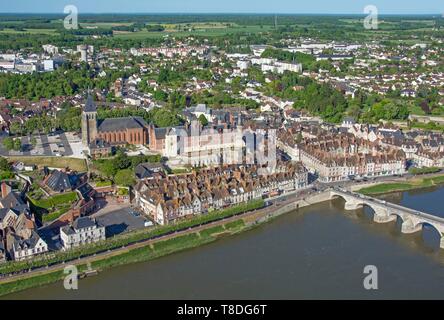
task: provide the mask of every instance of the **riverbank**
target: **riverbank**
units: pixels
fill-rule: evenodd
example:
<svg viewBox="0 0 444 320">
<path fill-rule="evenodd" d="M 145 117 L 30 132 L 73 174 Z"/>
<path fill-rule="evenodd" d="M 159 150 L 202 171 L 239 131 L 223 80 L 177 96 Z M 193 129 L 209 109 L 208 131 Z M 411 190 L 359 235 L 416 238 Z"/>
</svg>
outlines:
<svg viewBox="0 0 444 320">
<path fill-rule="evenodd" d="M 284 201 L 279 201 L 271 206 L 259 209 L 250 206 L 250 211 L 242 214 L 233 216 L 204 225 L 169 234 L 162 237 L 135 244 L 102 254 L 72 261 L 68 264 L 77 266 L 79 273 L 86 271 L 89 267 L 100 272 L 110 268 L 122 265 L 152 260 L 167 255 L 213 242 L 221 238 L 249 230 L 281 215 L 298 209 L 329 200 L 328 194 L 324 192 L 318 192 L 314 194 L 303 193 L 291 196 Z M 59 264 L 53 267 L 30 272 L 25 274 L 10 277 L 0 280 L 0 296 L 31 288 L 50 284 L 62 280 L 64 276 L 63 271 L 66 264 Z"/>
<path fill-rule="evenodd" d="M 375 185 L 358 189 L 357 191 L 365 195 L 377 195 L 395 192 L 399 192 L 431 187 L 440 185 L 444 184 L 444 175 L 440 174 L 442 175 L 428 176 L 423 178 L 417 177 L 403 181 L 387 183 L 387 182 L 375 184 Z"/>
<path fill-rule="evenodd" d="M 201 224 L 191 221 L 185 222 L 177 232 L 178 226 L 166 226 L 153 231 L 131 236 L 140 239 L 149 239 L 126 247 L 120 243 L 122 247 L 115 250 L 108 249 L 105 253 L 91 255 L 92 250 L 87 257 L 76 260 L 71 260 L 69 264 L 76 265 L 80 273 L 91 268 L 100 272 L 118 266 L 152 260 L 167 255 L 207 244 L 216 241 L 220 238 L 245 231 L 272 220 L 282 215 L 299 209 L 330 200 L 329 193 L 320 191 L 316 192 L 306 190 L 292 195 L 287 195 L 280 200 L 275 201 L 272 206 L 263 208 L 263 204 L 244 205 L 242 209 L 230 208 L 228 213 L 197 218 Z M 49 268 L 44 268 L 24 274 L 8 277 L 0 280 L 0 296 L 35 287 L 45 285 L 59 281 L 64 278 L 63 269 L 67 264 L 63 263 Z M 418 178 L 396 182 L 369 183 L 358 192 L 369 194 L 376 194 L 417 189 L 438 185 L 444 183 L 444 175 L 437 175 L 419 179 Z"/>
<path fill-rule="evenodd" d="M 74 263 L 71 265 L 76 265 L 79 273 L 80 274 L 88 270 L 94 270 L 98 272 L 102 272 L 111 268 L 123 265 L 148 261 L 185 250 L 204 245 L 213 242 L 222 237 L 232 235 L 250 228 L 242 220 L 238 220 L 217 226 L 164 240 L 121 252 L 117 254 L 112 254 L 108 257 L 94 261 L 94 259 L 85 263 L 79 264 Z M 47 273 L 43 272 L 37 275 L 26 278 L 0 284 L 0 296 L 2 296 L 16 292 L 36 287 L 50 284 L 62 280 L 66 276 L 63 271 L 65 265 L 59 270 Z"/>
</svg>

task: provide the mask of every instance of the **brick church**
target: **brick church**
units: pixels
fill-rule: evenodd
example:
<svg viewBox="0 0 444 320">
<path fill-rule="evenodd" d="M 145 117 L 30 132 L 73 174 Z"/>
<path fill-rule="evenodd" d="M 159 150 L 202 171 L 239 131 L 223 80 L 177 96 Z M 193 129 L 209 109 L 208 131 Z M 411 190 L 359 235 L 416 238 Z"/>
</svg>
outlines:
<svg viewBox="0 0 444 320">
<path fill-rule="evenodd" d="M 82 142 L 84 147 L 89 150 L 90 154 L 93 158 L 110 155 L 113 147 L 120 146 L 124 146 L 128 144 L 137 145 L 135 144 L 143 145 L 148 144 L 148 133 L 149 127 L 145 121 L 139 117 L 110 118 L 99 121 L 97 118 L 97 108 L 90 94 L 89 93 L 82 114 Z"/>
</svg>

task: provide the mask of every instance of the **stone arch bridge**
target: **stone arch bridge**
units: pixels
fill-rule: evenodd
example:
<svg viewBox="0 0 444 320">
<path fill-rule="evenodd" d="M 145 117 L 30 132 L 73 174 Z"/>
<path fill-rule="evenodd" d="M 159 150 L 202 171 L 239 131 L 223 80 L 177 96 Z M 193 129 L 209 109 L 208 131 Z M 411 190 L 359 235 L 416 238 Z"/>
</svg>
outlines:
<svg viewBox="0 0 444 320">
<path fill-rule="evenodd" d="M 405 207 L 367 196 L 346 190 L 342 188 L 332 188 L 329 190 L 330 194 L 330 200 L 341 196 L 345 201 L 345 210 L 355 210 L 364 206 L 370 207 L 374 212 L 374 221 L 378 223 L 387 223 L 395 220 L 399 217 L 402 221 L 402 225 L 401 232 L 407 234 L 414 233 L 422 230 L 424 225 L 429 225 L 436 229 L 441 238 L 440 247 L 444 250 L 444 219 L 436 216 Z"/>
</svg>

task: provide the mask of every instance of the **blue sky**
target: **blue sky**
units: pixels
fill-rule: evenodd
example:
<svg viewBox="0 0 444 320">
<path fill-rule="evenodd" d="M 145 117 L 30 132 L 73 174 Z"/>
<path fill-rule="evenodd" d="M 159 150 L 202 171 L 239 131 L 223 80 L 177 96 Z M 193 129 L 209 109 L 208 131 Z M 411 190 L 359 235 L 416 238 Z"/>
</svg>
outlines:
<svg viewBox="0 0 444 320">
<path fill-rule="evenodd" d="M 363 13 L 364 6 L 371 5 L 377 6 L 380 14 L 394 14 L 398 13 L 409 14 L 444 13 L 444 0 L 65 0 L 0 0 L 0 12 L 41 13 L 63 13 L 64 6 L 70 4 L 76 5 L 81 13 L 190 13 L 317 13 L 325 13 L 334 14 L 345 13 L 350 14 Z"/>
</svg>

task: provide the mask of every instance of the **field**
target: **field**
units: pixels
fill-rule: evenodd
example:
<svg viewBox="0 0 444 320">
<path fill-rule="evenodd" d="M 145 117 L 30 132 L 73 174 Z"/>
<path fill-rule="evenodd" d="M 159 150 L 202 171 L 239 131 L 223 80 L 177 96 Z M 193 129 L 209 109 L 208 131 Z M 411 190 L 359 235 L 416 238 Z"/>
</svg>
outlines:
<svg viewBox="0 0 444 320">
<path fill-rule="evenodd" d="M 249 25 L 247 26 L 241 26 L 233 24 L 211 23 L 192 23 L 190 24 L 170 24 L 162 25 L 165 27 L 165 31 L 159 32 L 150 32 L 146 30 L 135 32 L 114 32 L 114 36 L 117 38 L 133 39 L 150 38 L 157 38 L 167 36 L 175 36 L 179 37 L 188 36 L 196 36 L 200 35 L 205 36 L 221 36 L 234 33 L 252 33 L 267 32 L 274 28 L 270 26 Z"/>
<path fill-rule="evenodd" d="M 399 192 L 411 190 L 420 188 L 424 188 L 436 186 L 444 183 L 444 175 L 440 175 L 430 178 L 415 179 L 408 182 L 402 183 L 386 183 L 366 188 L 361 189 L 357 192 L 367 195 L 375 195 L 388 193 L 393 192 Z"/>
<path fill-rule="evenodd" d="M 54 35 L 58 34 L 56 29 L 24 29 L 24 31 L 17 31 L 19 30 L 10 29 L 4 28 L 6 29 L 0 30 L 0 34 L 27 34 L 36 35 L 40 34 L 47 35 Z"/>
<path fill-rule="evenodd" d="M 56 168 L 65 168 L 67 167 L 74 171 L 83 172 L 87 171 L 85 160 L 79 159 L 60 157 L 20 157 L 12 156 L 8 157 L 9 161 L 18 161 L 22 162 L 26 165 L 35 165 L 39 167 L 44 167 L 44 166 Z"/>
</svg>

